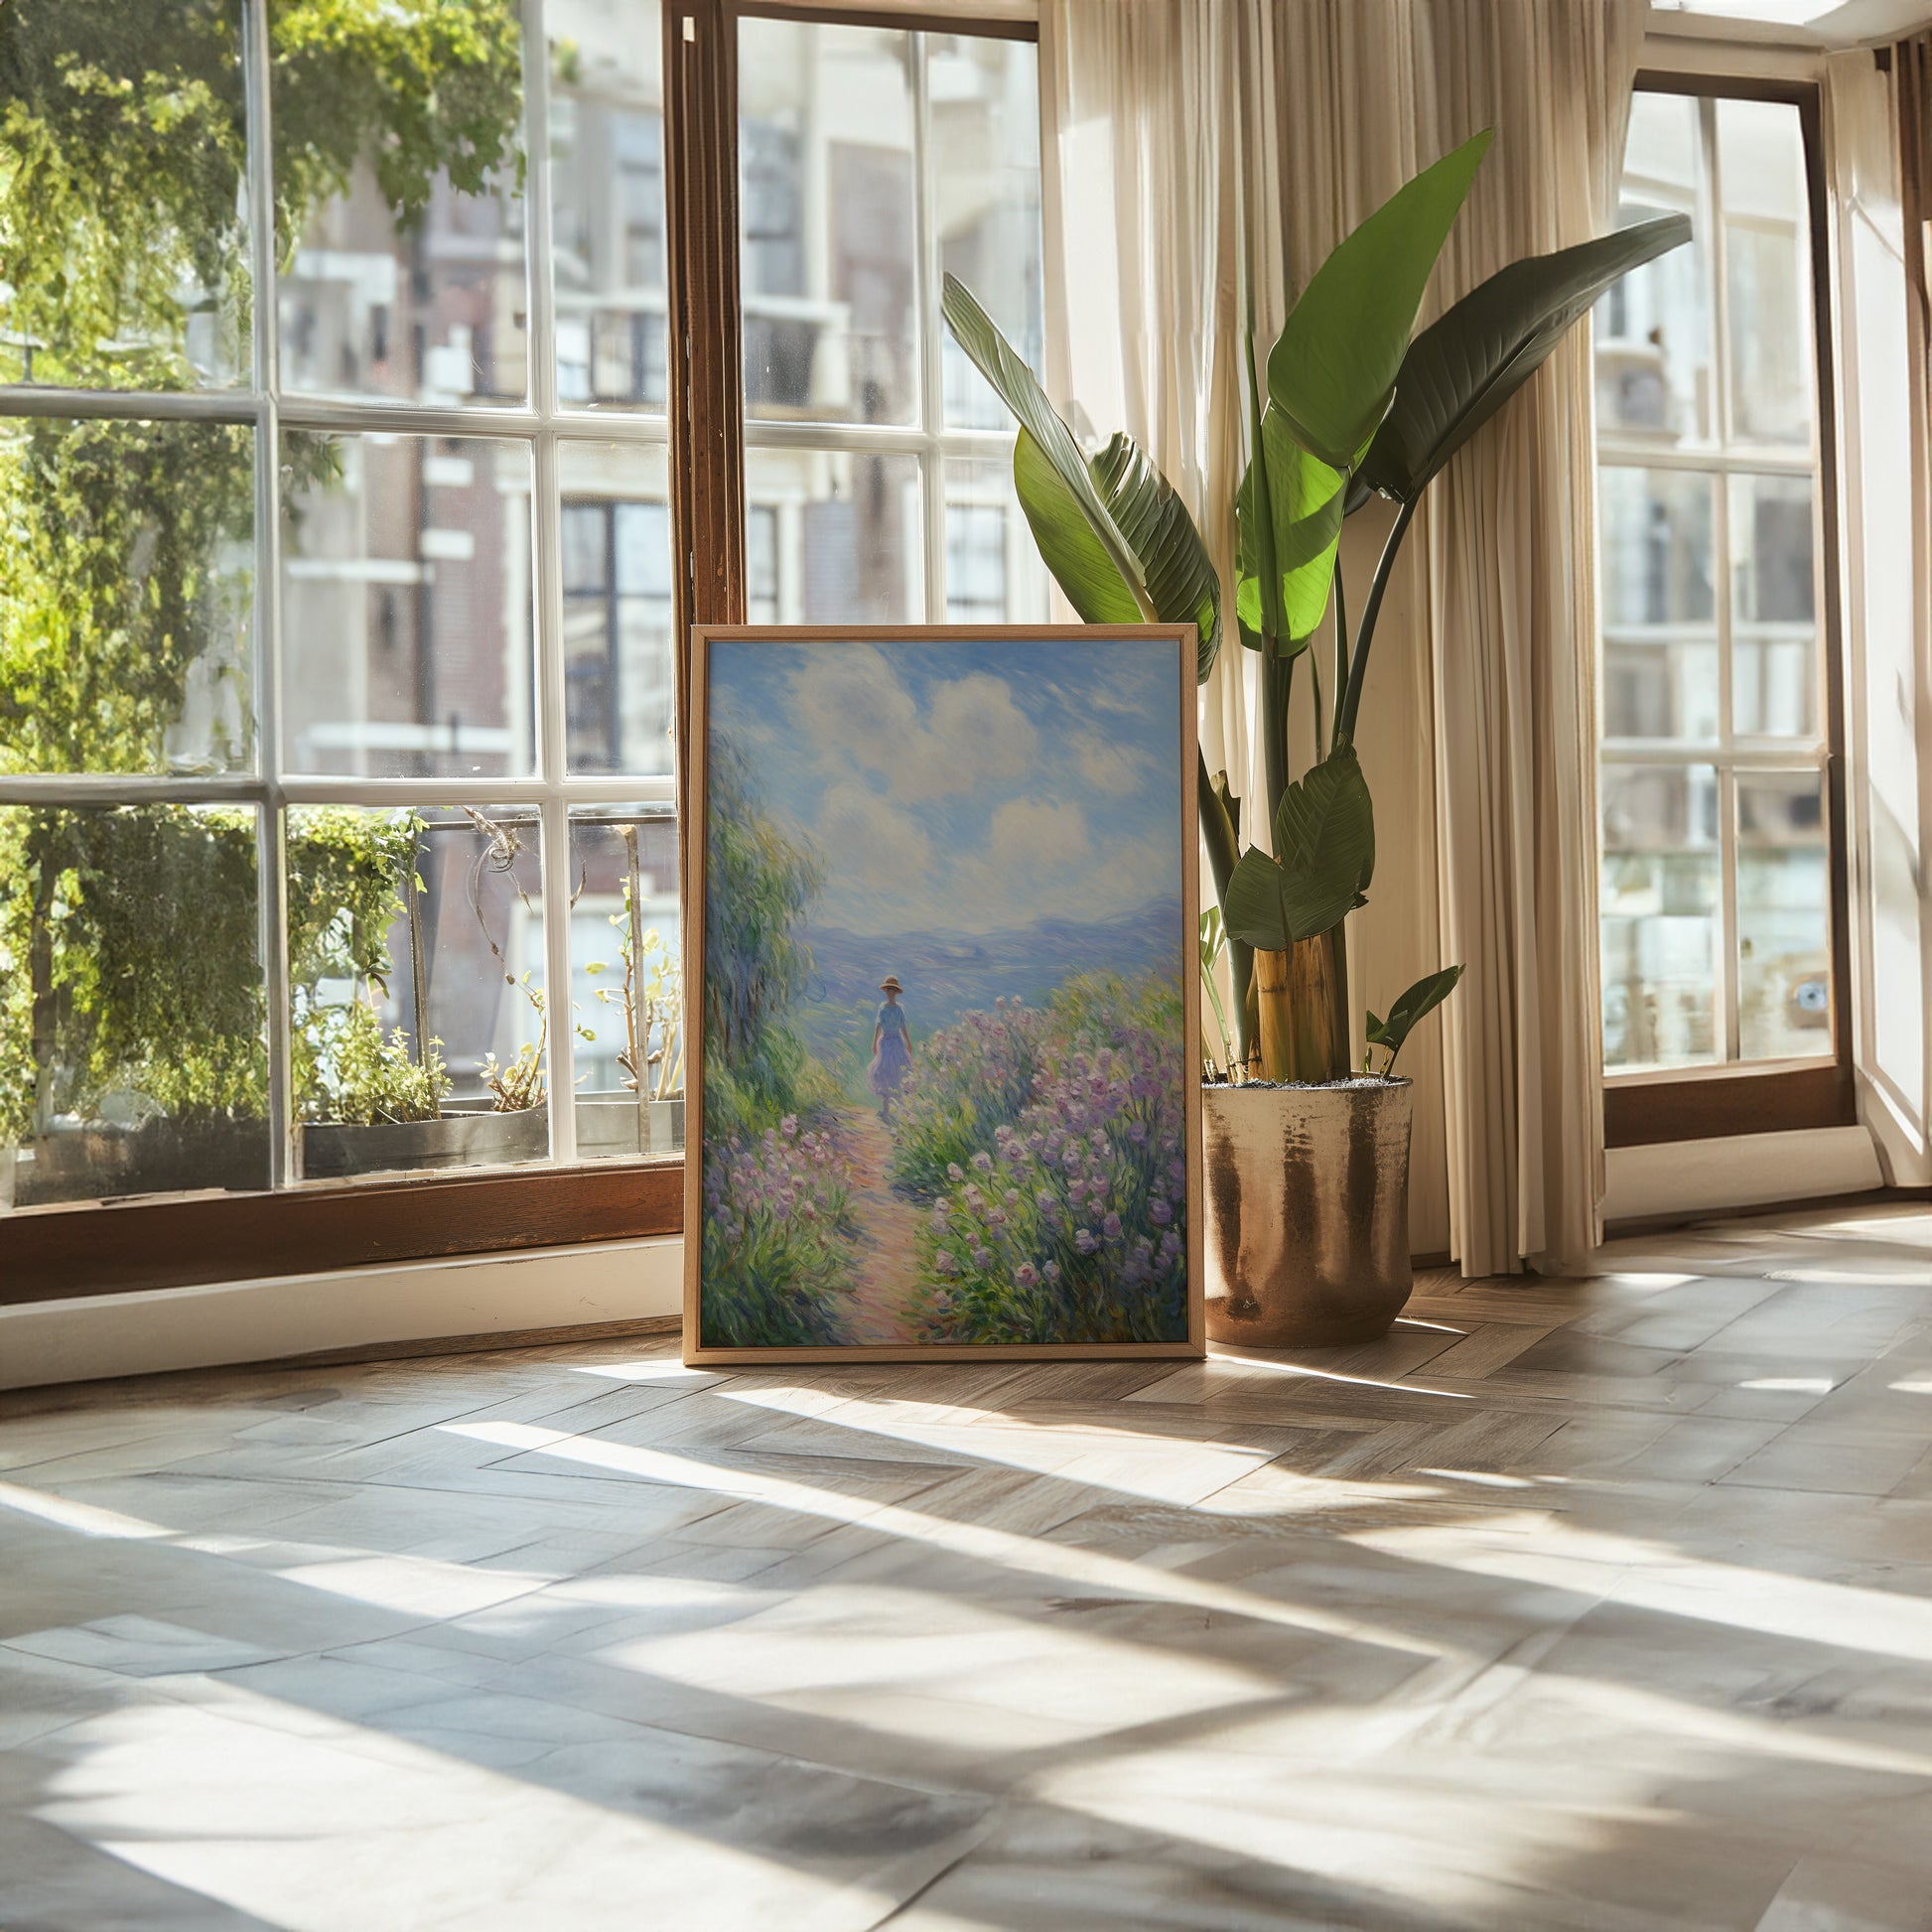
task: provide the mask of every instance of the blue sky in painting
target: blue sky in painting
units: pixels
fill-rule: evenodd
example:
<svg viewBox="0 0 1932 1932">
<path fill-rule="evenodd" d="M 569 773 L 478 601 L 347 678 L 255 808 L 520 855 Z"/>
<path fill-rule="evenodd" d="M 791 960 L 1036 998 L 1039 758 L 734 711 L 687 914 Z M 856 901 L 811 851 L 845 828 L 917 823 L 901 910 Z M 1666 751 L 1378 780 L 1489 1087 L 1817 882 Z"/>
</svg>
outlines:
<svg viewBox="0 0 1932 1932">
<path fill-rule="evenodd" d="M 789 831 L 805 835 L 825 859 L 826 883 L 812 921 L 880 934 L 942 929 L 981 933 L 1023 927 L 1043 916 L 1096 922 L 1181 893 L 1180 659 L 1169 639 L 960 642 L 911 638 L 902 643 L 715 641 L 710 648 L 709 724 L 744 749 L 766 804 Z"/>
</svg>

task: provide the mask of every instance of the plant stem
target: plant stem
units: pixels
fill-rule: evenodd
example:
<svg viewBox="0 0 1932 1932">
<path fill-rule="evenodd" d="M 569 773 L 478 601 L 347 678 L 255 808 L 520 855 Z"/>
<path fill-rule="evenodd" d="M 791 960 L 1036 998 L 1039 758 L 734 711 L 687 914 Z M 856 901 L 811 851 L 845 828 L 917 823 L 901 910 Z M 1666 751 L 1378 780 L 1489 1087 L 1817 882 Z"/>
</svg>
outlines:
<svg viewBox="0 0 1932 1932">
<path fill-rule="evenodd" d="M 1264 773 L 1268 825 L 1272 828 L 1289 782 L 1288 759 L 1288 725 L 1294 661 L 1277 656 L 1271 641 L 1264 645 L 1262 656 L 1262 734 L 1264 745 Z"/>
<path fill-rule="evenodd" d="M 1345 595 L 1338 540 L 1336 561 L 1333 574 L 1335 652 L 1334 711 L 1330 733 L 1329 750 L 1337 749 L 1340 741 L 1342 703 L 1346 688 L 1349 662 L 1349 641 L 1346 617 Z M 1317 737 L 1319 732 L 1318 705 L 1317 707 Z"/>
<path fill-rule="evenodd" d="M 1197 752 L 1197 807 L 1216 897 L 1225 924 L 1227 884 L 1240 855 L 1235 826 L 1207 771 L 1203 755 Z M 1237 1043 L 1244 1062 L 1251 1051 L 1253 1035 L 1249 995 L 1253 976 L 1253 947 L 1230 936 L 1228 943 L 1231 990 L 1237 1025 Z"/>
<path fill-rule="evenodd" d="M 1355 643 L 1335 736 L 1336 747 L 1353 740 L 1372 637 L 1394 562 L 1420 497 L 1403 501 L 1377 564 Z"/>
</svg>

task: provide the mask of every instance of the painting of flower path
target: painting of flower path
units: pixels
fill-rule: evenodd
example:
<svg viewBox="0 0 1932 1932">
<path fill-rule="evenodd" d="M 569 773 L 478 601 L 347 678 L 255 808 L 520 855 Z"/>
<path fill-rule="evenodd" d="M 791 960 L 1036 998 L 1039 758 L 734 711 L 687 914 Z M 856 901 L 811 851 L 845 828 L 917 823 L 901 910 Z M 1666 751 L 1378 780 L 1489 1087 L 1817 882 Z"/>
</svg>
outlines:
<svg viewBox="0 0 1932 1932">
<path fill-rule="evenodd" d="M 1184 858 L 1193 831 L 1183 798 L 1183 695 L 1190 701 L 1192 645 L 1157 631 L 1140 636 L 710 638 L 704 664 L 703 1064 L 699 1346 L 707 1348 L 1183 1344 L 1189 1339 L 1184 1001 L 1193 944 Z"/>
</svg>

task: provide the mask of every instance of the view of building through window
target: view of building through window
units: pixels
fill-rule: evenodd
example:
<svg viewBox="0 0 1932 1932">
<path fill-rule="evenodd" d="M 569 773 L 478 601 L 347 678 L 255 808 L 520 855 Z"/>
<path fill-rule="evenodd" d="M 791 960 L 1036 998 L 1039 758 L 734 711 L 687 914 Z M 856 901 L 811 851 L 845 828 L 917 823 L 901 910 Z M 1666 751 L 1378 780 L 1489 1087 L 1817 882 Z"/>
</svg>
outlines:
<svg viewBox="0 0 1932 1932">
<path fill-rule="evenodd" d="M 25 79 L 4 139 L 49 155 L 76 193 L 20 219 L 0 296 L 0 1205 L 675 1150 L 682 1134 L 665 180 L 659 10 L 652 0 L 548 0 L 536 88 L 514 0 L 459 0 L 389 16 L 330 1 L 236 0 L 230 9 L 52 0 L 16 28 Z M 1045 584 L 1011 494 L 1011 433 L 939 330 L 938 275 L 959 268 L 1037 358 L 1040 287 L 1035 49 L 1024 42 L 753 19 L 741 23 L 748 617 L 759 622 L 1042 618 Z M 92 86 L 135 104 L 122 116 L 68 111 Z M 242 21 L 252 3 L 272 57 L 251 71 Z"/>
<path fill-rule="evenodd" d="M 1594 329 L 1599 468 L 1602 1001 L 1606 1072 L 1829 1056 L 1834 1052 L 1829 860 L 1812 278 L 1806 164 L 1799 113 L 1790 103 L 1640 91 L 1635 95 L 1623 177 L 1622 219 L 1680 210 L 1693 216 L 1695 242 L 1625 277 L 1601 302 Z"/>
</svg>

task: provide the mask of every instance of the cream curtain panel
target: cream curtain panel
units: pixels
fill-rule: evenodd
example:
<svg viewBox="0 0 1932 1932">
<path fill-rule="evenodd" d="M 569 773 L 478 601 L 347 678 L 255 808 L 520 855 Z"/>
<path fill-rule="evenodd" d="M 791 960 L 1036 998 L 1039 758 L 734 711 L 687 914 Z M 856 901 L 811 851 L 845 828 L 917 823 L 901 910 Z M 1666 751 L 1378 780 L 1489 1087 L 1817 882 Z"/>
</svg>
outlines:
<svg viewBox="0 0 1932 1932">
<path fill-rule="evenodd" d="M 1240 324 L 1246 259 L 1263 349 L 1281 323 L 1287 286 L 1300 287 L 1335 241 L 1419 168 L 1485 124 L 1498 138 L 1448 247 L 1428 315 L 1512 259 L 1583 240 L 1610 224 L 1645 0 L 1041 0 L 1040 23 L 1049 390 L 1099 431 L 1129 428 L 1188 499 L 1225 570 L 1232 563 L 1231 490 L 1243 448 Z M 1468 966 L 1443 1021 L 1449 1236 L 1466 1274 L 1580 1267 L 1596 1242 L 1602 1166 L 1596 986 L 1591 403 L 1587 338 L 1580 331 L 1433 486 L 1404 555 L 1411 582 L 1394 586 L 1363 715 L 1411 719 L 1403 743 L 1362 747 L 1380 802 L 1393 790 L 1403 823 L 1383 814 L 1378 845 L 1413 849 L 1412 903 L 1436 905 L 1436 945 L 1417 935 L 1414 959 L 1350 958 L 1357 991 L 1390 991 L 1445 959 Z M 1202 749 L 1240 792 L 1249 789 L 1253 663 L 1235 646 L 1203 696 Z M 1379 773 L 1424 760 L 1434 788 L 1384 784 Z M 1420 680 L 1412 718 L 1401 703 L 1404 680 Z"/>
</svg>

